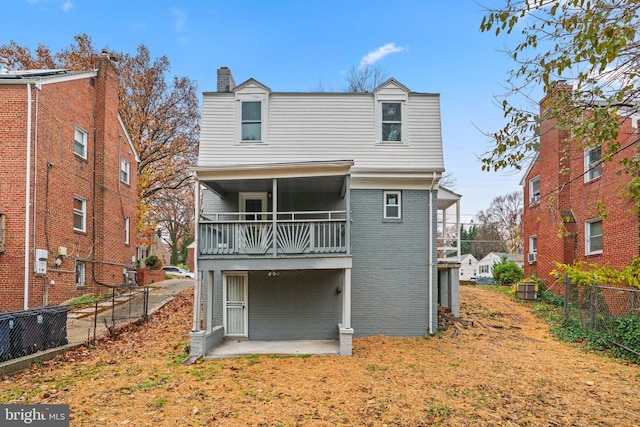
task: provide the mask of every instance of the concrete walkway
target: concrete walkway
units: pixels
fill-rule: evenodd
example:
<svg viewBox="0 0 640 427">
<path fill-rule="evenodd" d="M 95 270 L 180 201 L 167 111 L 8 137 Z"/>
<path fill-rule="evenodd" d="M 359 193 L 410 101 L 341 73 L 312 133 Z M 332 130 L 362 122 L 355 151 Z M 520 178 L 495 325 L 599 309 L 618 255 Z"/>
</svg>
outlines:
<svg viewBox="0 0 640 427">
<path fill-rule="evenodd" d="M 111 301 L 98 305 L 98 317 L 94 319 L 96 306 L 77 310 L 70 311 L 67 316 L 67 338 L 69 343 L 66 345 L 38 352 L 22 357 L 0 363 L 0 376 L 7 375 L 12 375 L 25 369 L 35 362 L 49 360 L 60 354 L 84 344 L 93 337 L 94 320 L 96 329 L 96 338 L 107 334 L 107 325 L 111 325 L 112 318 Z M 169 302 L 178 294 L 194 285 L 194 279 L 171 279 L 154 283 L 149 292 L 148 305 L 148 315 L 150 316 Z M 134 292 L 129 296 L 117 297 L 115 306 L 127 304 L 127 308 L 130 312 L 143 313 L 144 295 L 143 288 L 139 288 L 139 291 Z M 119 327 L 137 321 L 141 316 L 129 317 L 115 321 L 115 326 Z"/>
<path fill-rule="evenodd" d="M 296 340 L 274 341 L 264 341 L 236 340 L 227 338 L 223 343 L 208 352 L 204 358 L 207 359 L 220 359 L 247 356 L 258 354 L 281 355 L 339 355 L 339 342 L 336 340 Z"/>
</svg>

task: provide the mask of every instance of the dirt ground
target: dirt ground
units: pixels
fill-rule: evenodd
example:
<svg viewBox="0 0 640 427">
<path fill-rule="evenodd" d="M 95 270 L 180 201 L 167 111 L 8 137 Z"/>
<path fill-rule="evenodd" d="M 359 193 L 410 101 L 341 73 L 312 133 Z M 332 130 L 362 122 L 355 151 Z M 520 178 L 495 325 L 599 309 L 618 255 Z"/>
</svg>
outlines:
<svg viewBox="0 0 640 427">
<path fill-rule="evenodd" d="M 378 336 L 354 340 L 354 357 L 291 357 L 257 356 L 221 361 L 200 361 L 190 367 L 180 365 L 186 354 L 191 317 L 192 292 L 182 294 L 152 317 L 148 323 L 121 331 L 119 338 L 74 351 L 15 376 L 0 380 L 0 403 L 63 403 L 71 405 L 71 426 L 158 426 L 162 425 L 269 426 L 425 426 L 640 426 L 640 366 L 583 351 L 550 338 L 547 326 L 531 314 L 530 308 L 494 291 L 466 286 L 461 288 L 462 318 L 434 337 L 418 338 L 393 338 Z"/>
</svg>

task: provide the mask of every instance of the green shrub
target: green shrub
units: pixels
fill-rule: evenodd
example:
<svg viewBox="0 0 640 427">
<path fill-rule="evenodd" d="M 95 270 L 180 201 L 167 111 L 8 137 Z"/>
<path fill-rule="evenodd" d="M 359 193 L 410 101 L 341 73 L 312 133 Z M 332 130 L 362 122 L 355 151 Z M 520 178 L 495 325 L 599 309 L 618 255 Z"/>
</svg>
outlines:
<svg viewBox="0 0 640 427">
<path fill-rule="evenodd" d="M 161 268 L 162 268 L 163 264 L 161 259 L 160 259 L 155 255 L 151 255 L 144 260 L 145 264 L 146 267 L 150 270 L 157 270 Z"/>
<path fill-rule="evenodd" d="M 524 275 L 523 271 L 514 261 L 510 261 L 504 256 L 501 261 L 495 264 L 493 268 L 493 278 L 497 285 L 512 285 L 523 279 Z"/>
</svg>

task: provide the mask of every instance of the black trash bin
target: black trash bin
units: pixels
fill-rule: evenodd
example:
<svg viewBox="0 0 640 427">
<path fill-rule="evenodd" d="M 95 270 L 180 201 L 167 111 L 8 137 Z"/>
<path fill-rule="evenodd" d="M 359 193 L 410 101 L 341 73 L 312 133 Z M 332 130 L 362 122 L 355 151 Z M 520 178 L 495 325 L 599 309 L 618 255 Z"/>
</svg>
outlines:
<svg viewBox="0 0 640 427">
<path fill-rule="evenodd" d="M 19 357 L 31 354 L 44 349 L 42 337 L 42 332 L 43 318 L 40 312 L 36 310 L 27 310 L 23 311 L 13 312 L 10 324 L 12 325 L 10 333 L 11 351 L 14 357 Z"/>
<path fill-rule="evenodd" d="M 43 344 L 46 349 L 62 346 L 68 344 L 67 333 L 67 314 L 71 307 L 63 306 L 48 306 L 40 309 L 43 316 L 44 335 L 43 336 Z"/>
<path fill-rule="evenodd" d="M 10 339 L 12 322 L 12 317 L 10 313 L 2 313 L 0 316 L 0 362 L 6 361 L 12 359 L 11 347 L 11 343 Z"/>
</svg>

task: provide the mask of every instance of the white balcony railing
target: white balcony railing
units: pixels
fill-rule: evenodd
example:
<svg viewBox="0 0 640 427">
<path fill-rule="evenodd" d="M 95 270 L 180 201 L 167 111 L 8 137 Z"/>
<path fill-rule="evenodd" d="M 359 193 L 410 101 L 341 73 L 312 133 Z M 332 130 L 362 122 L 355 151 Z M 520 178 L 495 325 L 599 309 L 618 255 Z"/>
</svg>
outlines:
<svg viewBox="0 0 640 427">
<path fill-rule="evenodd" d="M 280 256 L 310 254 L 345 254 L 349 253 L 347 230 L 346 211 L 310 211 L 306 212 L 278 212 L 274 221 L 274 213 L 219 213 L 202 216 L 211 219 L 199 221 L 199 255 L 204 256 L 245 255 L 258 256 Z"/>
</svg>

